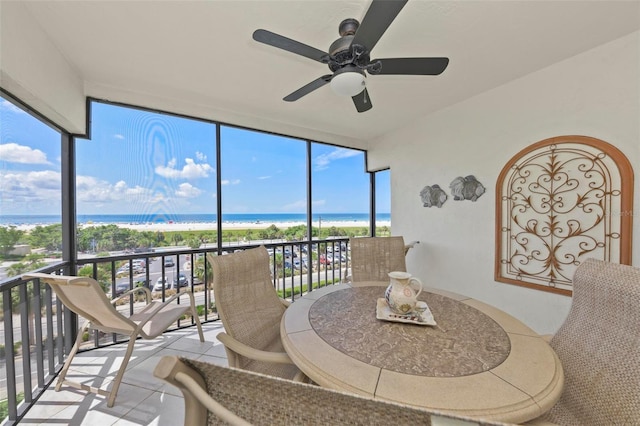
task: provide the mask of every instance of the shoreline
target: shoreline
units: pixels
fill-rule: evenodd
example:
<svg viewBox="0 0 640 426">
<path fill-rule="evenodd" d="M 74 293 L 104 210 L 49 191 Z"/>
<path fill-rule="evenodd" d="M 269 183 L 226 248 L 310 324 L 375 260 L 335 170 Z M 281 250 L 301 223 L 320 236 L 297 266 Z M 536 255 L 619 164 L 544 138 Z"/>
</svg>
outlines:
<svg viewBox="0 0 640 426">
<path fill-rule="evenodd" d="M 142 232 L 146 231 L 159 232 L 209 231 L 213 231 L 217 230 L 217 222 L 177 222 L 173 223 L 80 223 L 77 228 L 82 229 L 110 225 L 115 225 L 119 227 Z M 280 229 L 286 229 L 292 227 L 307 224 L 302 222 L 222 222 L 223 230 L 253 230 L 266 229 L 273 225 Z M 326 221 L 322 220 L 322 228 L 332 228 L 361 227 L 368 228 L 370 222 L 357 220 L 349 221 Z M 47 226 L 53 224 L 30 224 L 16 226 L 17 230 L 29 232 L 37 226 Z M 386 226 L 390 227 L 390 221 L 379 221 L 377 226 Z M 312 227 L 318 228 L 318 222 L 313 222 Z"/>
</svg>

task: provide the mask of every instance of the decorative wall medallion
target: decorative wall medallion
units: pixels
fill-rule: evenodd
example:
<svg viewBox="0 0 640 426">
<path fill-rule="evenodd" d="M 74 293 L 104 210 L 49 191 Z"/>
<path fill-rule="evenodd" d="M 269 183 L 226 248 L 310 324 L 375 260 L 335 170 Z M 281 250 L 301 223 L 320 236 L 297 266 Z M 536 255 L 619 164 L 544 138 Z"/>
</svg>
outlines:
<svg viewBox="0 0 640 426">
<path fill-rule="evenodd" d="M 627 158 L 615 147 L 603 141 L 583 136 L 563 136 L 538 142 L 520 152 L 503 168 L 496 185 L 496 252 L 495 279 L 499 281 L 567 295 L 571 295 L 573 272 L 586 257 L 619 263 L 631 263 L 631 226 L 633 198 L 633 172 Z"/>
<path fill-rule="evenodd" d="M 439 185 L 436 184 L 431 186 L 426 186 L 421 190 L 420 194 L 422 202 L 424 207 L 430 207 L 434 206 L 440 208 L 446 201 L 448 197 L 446 193 L 441 189 Z"/>
<path fill-rule="evenodd" d="M 456 177 L 450 184 L 451 194 L 454 198 L 453 199 L 457 201 L 462 200 L 470 200 L 474 202 L 485 192 L 485 187 L 472 175 L 464 177 Z"/>
</svg>

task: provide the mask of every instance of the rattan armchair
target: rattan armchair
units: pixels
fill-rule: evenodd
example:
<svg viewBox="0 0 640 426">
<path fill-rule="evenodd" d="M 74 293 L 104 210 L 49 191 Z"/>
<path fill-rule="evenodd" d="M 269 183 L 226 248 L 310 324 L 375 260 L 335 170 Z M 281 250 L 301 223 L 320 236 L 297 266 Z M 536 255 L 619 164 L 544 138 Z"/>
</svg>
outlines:
<svg viewBox="0 0 640 426">
<path fill-rule="evenodd" d="M 164 356 L 155 368 L 154 375 L 179 388 L 185 399 L 185 426 L 196 426 L 222 424 L 239 425 L 303 425 L 307 426 L 346 425 L 427 425 L 498 425 L 502 424 L 454 416 L 332 390 L 312 385 L 241 370 L 173 356 Z"/>
<path fill-rule="evenodd" d="M 37 279 L 48 284 L 66 308 L 72 311 L 86 320 L 80 328 L 75 342 L 58 377 L 55 389 L 58 392 L 63 384 L 107 397 L 107 407 L 113 407 L 119 387 L 138 337 L 145 339 L 154 339 L 185 314 L 191 313 L 198 330 L 200 341 L 205 342 L 199 318 L 195 306 L 193 294 L 189 292 L 175 294 L 164 302 L 152 301 L 151 293 L 146 287 L 137 287 L 110 301 L 96 280 L 89 277 L 54 275 L 39 273 L 31 273 L 22 277 L 26 279 Z M 73 359 L 78 350 L 87 329 L 93 329 L 108 333 L 117 333 L 130 337 L 127 349 L 110 391 L 67 380 L 66 376 Z M 144 292 L 146 297 L 146 306 L 141 310 L 127 317 L 118 312 L 115 307 L 116 302 L 137 292 Z M 189 303 L 181 304 L 176 303 L 180 297 L 188 295 Z"/>
<path fill-rule="evenodd" d="M 562 396 L 546 416 L 529 423 L 537 425 L 548 424 L 587 426 L 592 425 L 637 425 L 640 421 L 640 268 L 616 264 L 593 259 L 588 259 L 576 269 L 573 281 L 573 297 L 571 309 L 564 323 L 553 337 L 550 343 L 563 365 L 565 381 Z"/>
<path fill-rule="evenodd" d="M 356 286 L 358 282 L 365 282 L 377 281 L 381 282 L 389 280 L 388 273 L 392 271 L 401 271 L 406 272 L 405 253 L 416 243 L 411 243 L 411 247 L 406 247 L 402 236 L 393 236 L 391 237 L 360 237 L 350 238 L 349 243 L 351 254 L 351 274 L 350 279 Z"/>
<path fill-rule="evenodd" d="M 269 255 L 264 246 L 222 256 L 207 255 L 212 266 L 214 277 L 213 285 L 217 311 L 226 332 L 219 333 L 217 337 L 224 345 L 230 366 L 266 374 L 300 381 L 307 380 L 306 376 L 298 369 L 286 353 L 280 339 L 280 321 L 288 305 L 287 301 L 279 298 L 272 283 L 269 259 Z"/>
</svg>

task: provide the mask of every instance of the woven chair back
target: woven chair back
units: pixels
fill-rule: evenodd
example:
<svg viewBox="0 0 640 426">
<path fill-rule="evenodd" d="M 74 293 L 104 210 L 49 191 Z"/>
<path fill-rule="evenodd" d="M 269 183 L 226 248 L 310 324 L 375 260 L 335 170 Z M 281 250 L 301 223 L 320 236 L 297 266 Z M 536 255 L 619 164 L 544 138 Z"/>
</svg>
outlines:
<svg viewBox="0 0 640 426">
<path fill-rule="evenodd" d="M 272 282 L 268 251 L 261 245 L 260 247 L 246 250 L 228 255 L 210 257 L 214 276 L 213 284 L 217 310 L 227 333 L 237 340 L 253 348 L 264 350 L 277 350 L 282 348 L 280 338 L 280 322 L 286 308 L 278 297 Z M 252 362 L 246 358 L 245 363 Z M 241 363 L 240 368 L 246 368 Z"/>
<path fill-rule="evenodd" d="M 640 415 L 640 268 L 588 259 L 576 269 L 573 281 L 573 297 L 571 309 L 566 320 L 550 342 L 562 362 L 565 379 L 563 395 L 545 419 L 561 425 L 623 425 L 639 424 Z"/>
<path fill-rule="evenodd" d="M 366 281 L 389 281 L 388 273 L 394 271 L 401 271 L 406 272 L 405 251 L 405 246 L 403 237 L 399 236 L 391 237 L 374 237 L 350 238 L 349 242 L 351 251 L 351 276 L 353 282 Z"/>
<path fill-rule="evenodd" d="M 181 357 L 181 361 L 201 375 L 208 395 L 221 405 L 252 425 L 305 425 L 309 426 L 342 425 L 422 425 L 427 426 L 432 424 L 432 415 L 437 414 L 443 416 L 437 424 L 482 426 L 502 424 L 453 416 L 371 398 L 362 397 L 321 387 L 210 364 Z M 220 419 L 209 411 L 207 425 L 221 424 Z M 192 424 L 201 424 L 195 420 Z"/>
</svg>

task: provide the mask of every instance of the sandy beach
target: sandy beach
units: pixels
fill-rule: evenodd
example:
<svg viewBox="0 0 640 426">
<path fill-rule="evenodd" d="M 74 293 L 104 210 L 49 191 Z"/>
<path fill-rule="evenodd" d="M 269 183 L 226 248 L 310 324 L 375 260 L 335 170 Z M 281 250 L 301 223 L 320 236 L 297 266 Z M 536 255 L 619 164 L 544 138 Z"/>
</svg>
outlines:
<svg viewBox="0 0 640 426">
<path fill-rule="evenodd" d="M 179 223 L 115 223 L 118 227 L 130 229 L 138 231 L 148 231 L 159 232 L 211 230 L 216 230 L 217 226 L 217 222 L 187 223 L 177 222 Z M 262 222 L 258 223 L 240 222 L 223 222 L 223 230 L 252 229 L 265 229 L 269 227 L 273 224 L 280 229 L 284 229 L 302 224 L 299 222 L 278 222 L 272 223 Z M 321 228 L 325 228 L 363 227 L 367 228 L 370 224 L 366 221 L 322 221 Z M 51 224 L 23 224 L 16 226 L 16 229 L 27 232 L 31 231 L 37 226 L 47 226 Z M 85 228 L 108 225 L 111 223 L 92 223 L 88 224 L 84 223 L 78 227 Z M 379 221 L 377 226 L 390 226 L 390 221 Z M 318 227 L 318 222 L 313 222 L 312 227 Z"/>
<path fill-rule="evenodd" d="M 159 223 L 137 224 L 116 224 L 117 226 L 138 231 L 148 231 L 159 232 L 211 230 L 217 230 L 217 222 L 210 222 L 208 223 Z M 265 229 L 269 227 L 273 224 L 280 229 L 284 229 L 302 224 L 299 222 L 278 222 L 274 223 L 262 222 L 258 223 L 240 222 L 223 222 L 222 226 L 224 230 L 249 229 Z M 322 221 L 321 228 L 329 228 L 334 227 L 338 228 L 349 227 L 368 227 L 369 223 L 365 221 L 337 221 L 333 222 L 329 221 Z M 378 222 L 378 226 L 391 226 L 389 221 Z M 82 227 L 99 226 L 104 224 L 83 224 Z M 318 222 L 313 222 L 312 227 L 318 227 Z"/>
<path fill-rule="evenodd" d="M 168 223 L 115 223 L 118 227 L 141 231 L 165 232 L 182 231 L 216 230 L 217 226 L 217 222 L 206 222 L 190 223 L 184 222 Z M 299 222 L 277 222 L 273 223 L 263 222 L 256 223 L 244 222 L 223 222 L 223 230 L 252 229 L 265 229 L 269 227 L 273 224 L 280 229 L 284 229 L 303 224 Z M 322 221 L 322 228 L 367 227 L 370 225 L 367 221 L 357 221 Z M 51 224 L 22 224 L 15 227 L 19 230 L 29 232 L 37 226 L 47 226 Z M 83 229 L 85 228 L 109 225 L 113 223 L 83 223 L 78 226 Z M 377 226 L 390 226 L 390 221 L 379 221 Z M 312 224 L 313 227 L 318 227 L 317 221 Z"/>
</svg>

